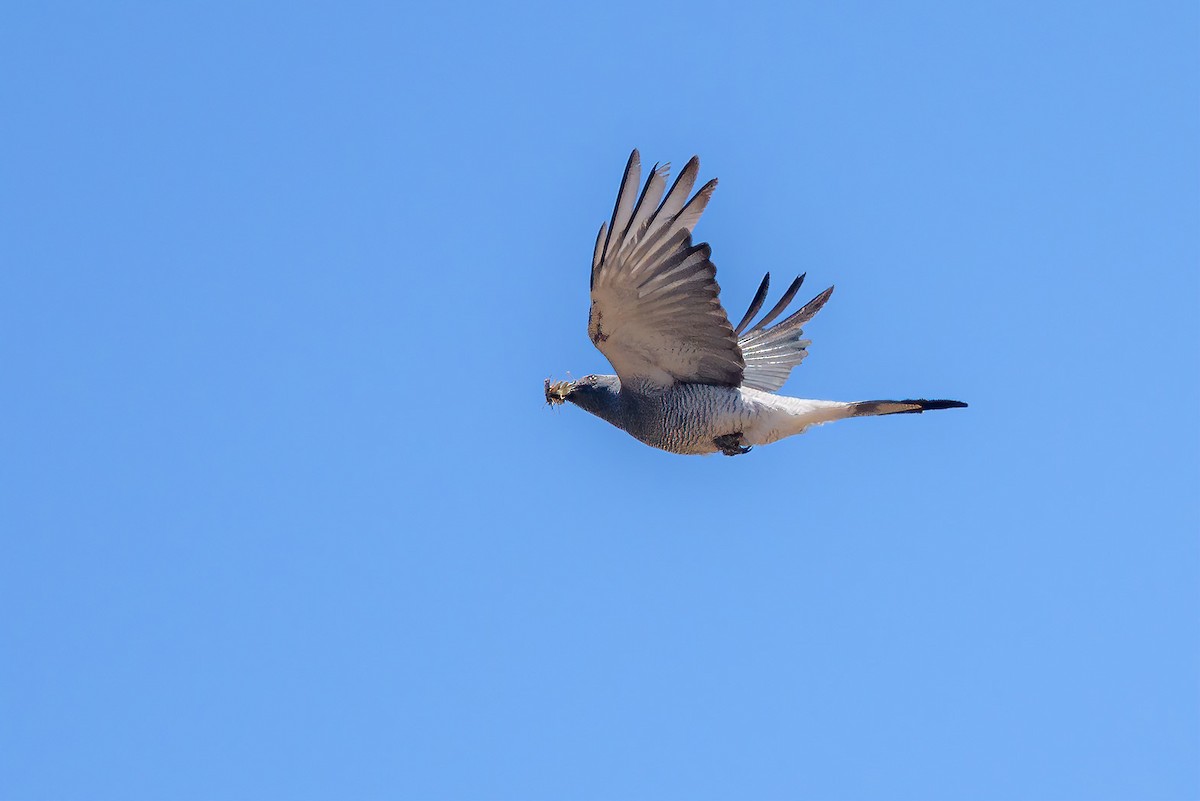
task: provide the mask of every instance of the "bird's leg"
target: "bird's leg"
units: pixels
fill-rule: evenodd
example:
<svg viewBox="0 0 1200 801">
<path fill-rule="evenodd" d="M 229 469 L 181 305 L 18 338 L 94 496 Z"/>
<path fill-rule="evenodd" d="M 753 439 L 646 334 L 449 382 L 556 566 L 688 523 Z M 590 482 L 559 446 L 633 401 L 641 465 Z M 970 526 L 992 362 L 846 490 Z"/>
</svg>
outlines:
<svg viewBox="0 0 1200 801">
<path fill-rule="evenodd" d="M 751 446 L 742 446 L 743 436 L 742 432 L 736 432 L 714 437 L 713 442 L 722 453 L 727 456 L 733 456 L 745 454 L 751 450 Z"/>
</svg>

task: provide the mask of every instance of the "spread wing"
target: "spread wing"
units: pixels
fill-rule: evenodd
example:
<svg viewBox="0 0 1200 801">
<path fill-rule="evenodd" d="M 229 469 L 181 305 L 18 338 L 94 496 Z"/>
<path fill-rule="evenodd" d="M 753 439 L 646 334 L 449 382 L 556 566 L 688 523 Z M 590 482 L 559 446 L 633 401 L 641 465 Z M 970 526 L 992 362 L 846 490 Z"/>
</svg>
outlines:
<svg viewBox="0 0 1200 801">
<path fill-rule="evenodd" d="M 767 295 L 770 277 L 768 272 L 743 318 L 735 330 L 745 364 L 743 385 L 756 389 L 772 392 L 782 387 L 793 369 L 800 364 L 807 355 L 807 347 L 812 342 L 803 338 L 802 326 L 808 323 L 823 306 L 832 294 L 832 286 L 778 324 L 768 327 L 788 306 L 803 283 L 805 274 L 796 278 L 780 300 L 760 321 L 747 331 L 747 326 L 762 307 Z"/>
<path fill-rule="evenodd" d="M 745 365 L 736 335 L 718 299 L 719 292 L 709 245 L 692 243 L 691 232 L 705 208 L 717 183 L 714 178 L 688 199 L 698 173 L 699 161 L 693 156 L 664 197 L 669 165 L 654 166 L 639 197 L 640 157 L 635 149 L 627 164 L 610 224 L 601 226 L 593 256 L 589 336 L 613 366 L 623 383 L 635 379 L 664 386 L 679 382 L 740 386 Z"/>
</svg>

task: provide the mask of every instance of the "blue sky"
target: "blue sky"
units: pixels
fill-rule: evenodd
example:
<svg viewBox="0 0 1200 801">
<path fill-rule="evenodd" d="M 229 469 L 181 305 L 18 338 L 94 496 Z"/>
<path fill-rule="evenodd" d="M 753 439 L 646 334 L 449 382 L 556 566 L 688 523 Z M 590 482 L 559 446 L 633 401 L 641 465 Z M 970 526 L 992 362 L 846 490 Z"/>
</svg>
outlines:
<svg viewBox="0 0 1200 801">
<path fill-rule="evenodd" d="M 1200 51 L 1195 3 L 616 4 L 15 4 L 0 19 L 0 97 L 5 113 L 0 171 L 0 383 L 0 799 L 1179 799 L 1200 797 L 1200 427 Z M 575 408 L 543 405 L 542 379 L 607 371 L 585 334 L 591 244 L 633 146 L 650 162 L 702 157 L 702 176 L 722 179 L 697 235 L 712 243 L 725 303 L 740 315 L 764 272 L 839 289 L 808 331 L 815 344 L 784 392 L 814 398 L 954 397 L 970 410 L 836 423 L 735 459 L 680 457 L 652 450 Z"/>
</svg>

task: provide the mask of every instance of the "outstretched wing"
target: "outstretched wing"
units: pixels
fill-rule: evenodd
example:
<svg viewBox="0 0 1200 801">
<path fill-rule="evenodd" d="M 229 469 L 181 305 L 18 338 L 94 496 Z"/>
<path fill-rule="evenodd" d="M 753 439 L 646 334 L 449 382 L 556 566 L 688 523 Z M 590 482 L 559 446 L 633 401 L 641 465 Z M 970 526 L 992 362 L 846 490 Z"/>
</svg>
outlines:
<svg viewBox="0 0 1200 801">
<path fill-rule="evenodd" d="M 688 199 L 698 173 L 699 161 L 693 156 L 664 197 L 669 165 L 654 166 L 639 197 L 640 157 L 634 149 L 627 165 L 610 224 L 601 226 L 593 256 L 589 334 L 594 344 L 608 359 L 623 382 L 639 380 L 665 386 L 678 382 L 740 386 L 744 364 L 735 333 L 718 299 L 719 291 L 708 244 L 692 244 L 691 232 L 707 204 L 717 183 L 714 178 Z"/>
<path fill-rule="evenodd" d="M 807 355 L 807 347 L 812 342 L 803 338 L 802 326 L 808 323 L 823 306 L 832 294 L 833 287 L 828 288 L 800 309 L 773 327 L 768 327 L 789 305 L 804 281 L 804 274 L 794 280 L 778 303 L 756 324 L 743 334 L 747 326 L 762 307 L 768 292 L 770 277 L 768 272 L 743 318 L 735 330 L 745 365 L 742 385 L 773 393 L 785 383 L 792 369 L 799 365 Z"/>
</svg>

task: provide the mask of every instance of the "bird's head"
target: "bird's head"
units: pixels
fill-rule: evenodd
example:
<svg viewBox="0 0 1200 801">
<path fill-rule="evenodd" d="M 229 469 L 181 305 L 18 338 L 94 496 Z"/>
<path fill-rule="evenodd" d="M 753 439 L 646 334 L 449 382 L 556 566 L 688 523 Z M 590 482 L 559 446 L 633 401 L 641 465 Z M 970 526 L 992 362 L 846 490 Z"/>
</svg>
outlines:
<svg viewBox="0 0 1200 801">
<path fill-rule="evenodd" d="M 547 378 L 545 382 L 545 396 L 548 404 L 557 405 L 568 401 L 590 412 L 597 413 L 600 409 L 610 407 L 616 403 L 621 384 L 616 376 L 602 375 L 590 375 L 575 381 L 552 382 Z"/>
</svg>

